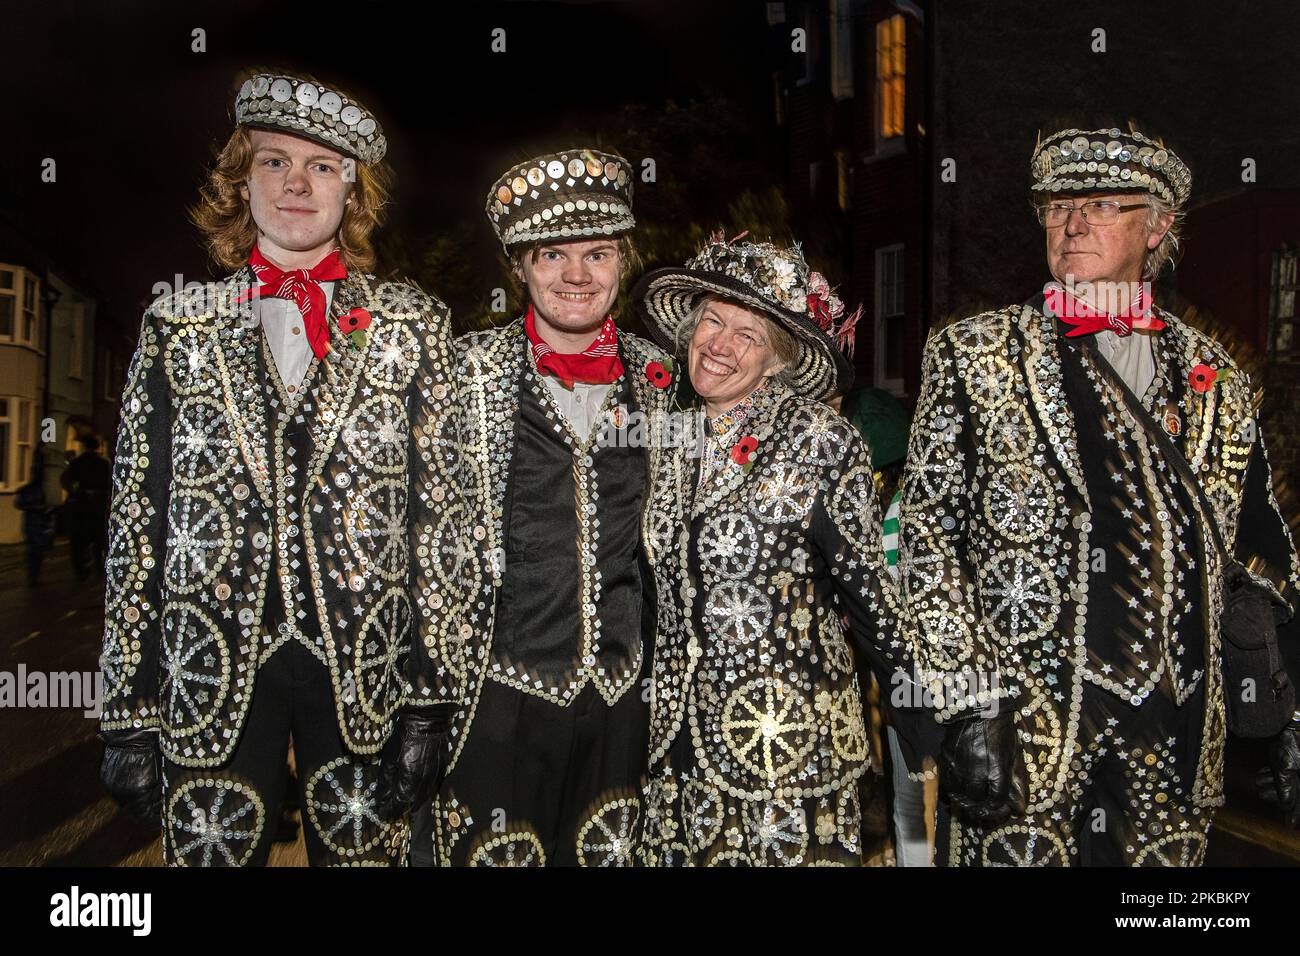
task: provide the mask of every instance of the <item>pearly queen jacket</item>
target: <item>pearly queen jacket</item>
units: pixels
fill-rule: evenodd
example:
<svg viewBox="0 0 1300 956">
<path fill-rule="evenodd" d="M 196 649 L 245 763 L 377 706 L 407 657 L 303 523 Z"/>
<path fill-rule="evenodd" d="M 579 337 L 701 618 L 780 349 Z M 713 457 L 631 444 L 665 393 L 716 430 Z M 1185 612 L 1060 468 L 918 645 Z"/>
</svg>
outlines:
<svg viewBox="0 0 1300 956">
<path fill-rule="evenodd" d="M 932 334 L 924 354 L 921 392 L 912 429 L 902 497 L 899 570 L 905 607 L 918 634 L 940 720 L 956 718 L 993 700 L 1016 709 L 1033 811 L 1049 808 L 1069 790 L 1085 686 L 1137 708 L 1153 692 L 1169 693 L 1179 706 L 1203 690 L 1205 704 L 1192 800 L 1201 807 L 1223 803 L 1222 765 L 1225 725 L 1218 619 L 1223 601 L 1218 560 L 1204 522 L 1196 519 L 1184 539 L 1161 538 L 1163 524 L 1188 500 L 1155 444 L 1123 408 L 1101 423 L 1141 464 L 1131 484 L 1088 486 L 1084 461 L 1102 455 L 1101 448 L 1085 447 L 1063 383 L 1061 331 L 1039 297 L 1032 302 L 966 318 Z M 1229 547 L 1294 601 L 1300 571 L 1290 534 L 1277 506 L 1250 383 L 1220 344 L 1168 312 L 1155 310 L 1167 326 L 1152 339 L 1156 376 L 1141 400 L 1197 473 Z M 1131 615 L 1113 625 L 1150 638 L 1099 649 L 1093 644 L 1112 628 L 1090 629 L 1091 605 L 1113 606 L 1106 561 L 1168 570 L 1170 584 L 1157 583 L 1128 599 Z M 1151 529 L 1130 553 L 1104 537 L 1093 522 L 1102 494 L 1128 495 Z M 1218 370 L 1219 381 L 1203 394 L 1192 388 L 1190 375 L 1199 364 Z M 1204 635 L 1204 647 L 1180 648 L 1180 631 Z M 1205 608 L 1196 622 L 1176 623 L 1183 608 Z M 1196 556 L 1181 565 L 1170 542 Z M 1204 588 L 1199 602 L 1186 597 L 1192 587 Z M 986 679 L 952 680 L 964 671 Z M 1295 638 L 1283 632 L 1284 656 Z"/>
<path fill-rule="evenodd" d="M 631 681 L 641 670 L 645 644 L 652 635 L 639 635 L 635 657 L 627 663 L 626 673 L 615 674 L 593 665 L 564 688 L 549 688 L 535 676 L 505 664 L 494 648 L 509 532 L 505 525 L 520 402 L 520 387 L 532 360 L 522 317 L 500 327 L 463 335 L 455 341 L 465 506 L 470 516 L 466 522 L 464 577 L 461 584 L 465 613 L 453 654 L 447 660 L 449 680 L 464 705 L 451 725 L 452 768 L 465 747 L 485 680 L 496 680 L 522 692 L 540 695 L 565 707 L 589 681 L 608 705 L 626 693 L 641 693 Z M 649 475 L 663 450 L 652 438 L 663 430 L 673 389 L 652 383 L 649 366 L 666 361 L 666 354 L 654 344 L 620 329 L 616 337 L 625 375 L 609 392 L 603 413 L 627 447 L 645 447 Z M 582 581 L 575 583 L 591 598 L 582 615 L 582 648 L 588 653 L 600 644 L 600 621 L 596 611 L 601 575 L 599 557 L 604 544 L 623 546 L 627 542 L 607 542 L 600 536 L 598 504 L 588 501 L 577 510 Z M 636 407 L 619 410 L 617 399 L 625 384 Z M 575 472 L 591 473 L 591 457 L 575 456 Z M 526 489 L 529 494 L 550 495 L 554 489 Z"/>
<path fill-rule="evenodd" d="M 279 381 L 245 294 L 257 282 L 247 267 L 225 280 L 158 299 L 145 314 L 137 350 L 129 368 L 114 466 L 106 579 L 103 729 L 160 728 L 163 754 L 177 765 L 218 766 L 233 754 L 262 663 L 285 640 L 303 639 L 330 671 L 341 738 L 354 753 L 377 753 L 389 735 L 398 705 L 453 707 L 442 663 L 458 609 L 456 548 L 462 519 L 449 321 L 446 306 L 411 285 L 353 273 L 337 285 L 329 316 L 330 351 L 313 361 L 297 400 L 286 398 L 287 416 L 269 415 L 267 374 Z M 291 415 L 305 422 L 311 451 L 303 473 L 286 474 L 285 429 Z M 362 346 L 342 333 L 337 320 L 358 307 L 373 318 Z M 305 491 L 299 521 L 289 521 L 284 489 L 295 483 Z"/>
<path fill-rule="evenodd" d="M 658 459 L 643 528 L 659 594 L 651 702 L 650 770 L 653 776 L 670 762 L 675 740 L 685 734 L 694 756 L 691 774 L 736 799 L 769 801 L 820 797 L 853 785 L 870 764 L 868 737 L 857 674 L 860 654 L 891 694 L 914 668 L 914 643 L 903 629 L 882 545 L 883 530 L 869 447 L 849 422 L 830 408 L 773 382 L 759 391 L 743 432 L 757 442 L 748 467 L 732 459 L 698 489 L 699 460 L 682 449 Z M 926 708 L 905 701 L 895 714 L 911 773 L 924 772 L 923 758 L 937 750 L 936 725 Z"/>
</svg>

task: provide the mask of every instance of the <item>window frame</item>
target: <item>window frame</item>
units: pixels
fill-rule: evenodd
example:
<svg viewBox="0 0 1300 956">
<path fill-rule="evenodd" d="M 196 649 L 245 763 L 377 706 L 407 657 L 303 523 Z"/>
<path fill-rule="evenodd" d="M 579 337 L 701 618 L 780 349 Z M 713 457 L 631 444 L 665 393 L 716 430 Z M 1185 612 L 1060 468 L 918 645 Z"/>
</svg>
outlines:
<svg viewBox="0 0 1300 956">
<path fill-rule="evenodd" d="M 10 263 L 0 263 L 0 271 L 9 273 L 15 278 L 10 288 L 0 288 L 0 295 L 11 299 L 13 304 L 12 325 L 8 335 L 0 331 L 0 345 L 11 345 L 29 348 L 42 354 L 42 314 L 41 279 L 25 267 Z"/>
<path fill-rule="evenodd" d="M 5 395 L 0 395 L 0 493 L 9 493 L 17 490 L 18 486 L 13 484 L 9 479 L 12 474 L 11 438 L 14 434 L 14 423 L 12 416 L 11 396 Z"/>
<path fill-rule="evenodd" d="M 900 375 L 896 378 L 887 378 L 886 373 L 886 362 L 888 351 L 887 323 L 891 320 L 902 320 L 899 331 L 902 335 L 906 312 L 905 271 L 905 243 L 899 242 L 875 248 L 874 255 L 873 289 L 875 308 L 873 336 L 875 361 L 874 380 L 877 387 L 897 395 L 904 394 L 905 385 L 904 370 L 900 368 Z M 895 273 L 889 280 L 891 290 L 896 286 L 897 299 L 896 310 L 886 312 L 884 269 L 885 261 L 895 256 L 897 265 Z"/>
<path fill-rule="evenodd" d="M 67 374 L 69 378 L 79 381 L 85 380 L 86 326 L 86 314 L 87 310 L 85 304 L 78 302 L 71 306 L 71 329 L 68 368 Z"/>
</svg>

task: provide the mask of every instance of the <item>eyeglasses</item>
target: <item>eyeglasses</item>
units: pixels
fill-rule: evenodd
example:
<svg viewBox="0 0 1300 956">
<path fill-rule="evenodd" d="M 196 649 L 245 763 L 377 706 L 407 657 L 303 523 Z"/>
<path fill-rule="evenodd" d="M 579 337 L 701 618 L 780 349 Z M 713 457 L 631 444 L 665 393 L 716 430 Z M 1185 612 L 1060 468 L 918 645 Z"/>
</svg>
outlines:
<svg viewBox="0 0 1300 956">
<path fill-rule="evenodd" d="M 1067 202 L 1054 202 L 1036 206 L 1036 214 L 1040 223 L 1049 229 L 1065 225 L 1072 212 L 1077 212 L 1088 225 L 1109 225 L 1117 221 L 1121 213 L 1148 207 L 1146 203 L 1123 204 L 1108 200 L 1091 200 L 1077 207 Z"/>
</svg>

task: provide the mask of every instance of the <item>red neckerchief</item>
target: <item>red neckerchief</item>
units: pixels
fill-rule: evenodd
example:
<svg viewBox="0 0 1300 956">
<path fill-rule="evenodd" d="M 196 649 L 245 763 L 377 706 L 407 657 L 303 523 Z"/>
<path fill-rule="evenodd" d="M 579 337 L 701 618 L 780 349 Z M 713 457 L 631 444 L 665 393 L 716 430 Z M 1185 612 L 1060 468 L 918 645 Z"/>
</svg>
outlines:
<svg viewBox="0 0 1300 956">
<path fill-rule="evenodd" d="M 618 353 L 616 331 L 612 318 L 607 316 L 598 335 L 583 352 L 576 354 L 560 354 L 541 339 L 536 330 L 533 306 L 531 304 L 526 313 L 524 327 L 529 340 L 535 365 L 540 372 L 555 375 L 566 388 L 572 389 L 576 381 L 586 384 L 608 384 L 617 381 L 625 370 Z"/>
<path fill-rule="evenodd" d="M 252 291 L 251 296 L 290 299 L 296 304 L 303 317 L 308 342 L 317 358 L 323 358 L 328 349 L 329 333 L 326 315 L 326 296 L 319 283 L 325 281 L 346 279 L 347 273 L 337 250 L 331 252 L 309 270 L 303 269 L 285 272 L 269 262 L 255 245 L 248 263 L 263 285 Z"/>
<path fill-rule="evenodd" d="M 1057 284 L 1053 284 L 1044 291 L 1045 303 L 1060 320 L 1073 328 L 1065 334 L 1067 338 L 1093 334 L 1107 329 L 1122 337 L 1131 334 L 1134 328 L 1156 331 L 1165 328 L 1165 322 L 1151 315 L 1151 303 L 1144 286 L 1140 286 L 1137 295 L 1131 303 L 1117 314 L 1102 313 L 1088 305 Z"/>
</svg>

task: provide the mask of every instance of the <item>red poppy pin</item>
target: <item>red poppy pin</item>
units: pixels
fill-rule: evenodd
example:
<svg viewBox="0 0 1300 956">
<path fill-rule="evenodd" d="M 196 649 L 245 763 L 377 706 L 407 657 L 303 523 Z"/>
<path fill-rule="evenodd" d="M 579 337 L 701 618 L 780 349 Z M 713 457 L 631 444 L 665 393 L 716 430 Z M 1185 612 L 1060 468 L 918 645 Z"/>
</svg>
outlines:
<svg viewBox="0 0 1300 956">
<path fill-rule="evenodd" d="M 656 388 L 665 389 L 671 384 L 673 363 L 671 359 L 665 359 L 662 363 L 657 361 L 650 361 L 645 368 L 646 379 Z"/>
<path fill-rule="evenodd" d="M 759 442 L 754 436 L 750 435 L 741 438 L 731 449 L 730 456 L 733 461 L 741 466 L 743 471 L 747 473 L 752 467 L 752 457 L 758 446 Z"/>
<path fill-rule="evenodd" d="M 365 308 L 355 307 L 339 318 L 339 329 L 352 340 L 354 348 L 361 349 L 365 347 L 367 340 L 367 331 L 372 322 L 372 316 Z"/>
<path fill-rule="evenodd" d="M 1213 367 L 1203 364 L 1198 364 L 1189 372 L 1188 381 L 1193 391 L 1204 394 L 1211 390 L 1220 376 Z"/>
</svg>

